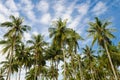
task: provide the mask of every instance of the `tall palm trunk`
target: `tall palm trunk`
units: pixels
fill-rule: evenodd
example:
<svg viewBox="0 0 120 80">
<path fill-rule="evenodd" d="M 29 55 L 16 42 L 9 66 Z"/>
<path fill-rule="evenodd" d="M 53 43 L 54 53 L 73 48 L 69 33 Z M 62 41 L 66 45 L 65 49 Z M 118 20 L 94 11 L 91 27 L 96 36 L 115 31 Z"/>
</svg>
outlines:
<svg viewBox="0 0 120 80">
<path fill-rule="evenodd" d="M 54 77 L 54 71 L 52 71 L 52 76 L 53 78 L 51 79 L 55 80 L 54 79 L 53 75 Z M 51 59 L 51 65 L 53 68 L 53 59 Z"/>
<path fill-rule="evenodd" d="M 78 57 L 79 64 L 80 76 L 81 80 L 83 80 L 83 75 L 81 65 L 81 61 Z"/>
<path fill-rule="evenodd" d="M 13 54 L 13 47 L 12 45 L 12 50 L 10 56 L 10 63 L 9 68 L 7 73 L 7 77 L 6 80 L 10 80 L 10 75 L 12 62 Z"/>
<path fill-rule="evenodd" d="M 37 55 L 35 55 L 36 60 L 35 61 L 35 73 L 34 80 L 36 80 L 37 74 Z"/>
<path fill-rule="evenodd" d="M 105 42 L 104 46 L 105 44 L 105 49 L 110 63 L 112 69 L 113 75 L 114 73 L 115 80 L 118 80 L 117 73 L 116 75 L 115 69 L 112 62 L 110 54 L 108 50 L 107 44 Z"/>
<path fill-rule="evenodd" d="M 56 61 L 55 62 L 55 69 L 58 70 L 58 66 L 57 68 L 58 65 Z M 58 76 L 56 76 L 55 79 L 58 80 Z"/>
<path fill-rule="evenodd" d="M 9 70 L 10 72 L 9 68 L 10 69 L 9 67 L 7 74 L 6 80 L 10 79 L 9 78 Z"/>
<path fill-rule="evenodd" d="M 21 66 L 20 68 L 19 75 L 19 79 L 17 80 L 20 80 L 21 76 Z"/>
<path fill-rule="evenodd" d="M 66 67 L 65 56 L 65 50 L 63 48 L 63 52 L 64 64 L 64 80 L 68 80 L 66 78 Z"/>
<path fill-rule="evenodd" d="M 92 68 L 90 69 L 91 73 L 92 80 L 95 80 L 94 73 L 93 74 L 93 69 Z"/>
</svg>

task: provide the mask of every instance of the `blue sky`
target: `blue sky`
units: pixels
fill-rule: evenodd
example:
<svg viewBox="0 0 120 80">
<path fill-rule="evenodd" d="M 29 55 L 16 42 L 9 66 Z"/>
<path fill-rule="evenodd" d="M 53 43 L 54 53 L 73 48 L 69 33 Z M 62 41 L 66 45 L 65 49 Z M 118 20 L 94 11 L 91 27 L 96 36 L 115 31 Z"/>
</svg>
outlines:
<svg viewBox="0 0 120 80">
<path fill-rule="evenodd" d="M 87 35 L 86 31 L 88 27 L 88 23 L 89 21 L 93 21 L 96 16 L 100 17 L 102 19 L 106 19 L 111 21 L 114 23 L 110 26 L 117 29 L 117 32 L 113 33 L 118 37 L 115 39 L 114 40 L 116 44 L 119 41 L 120 37 L 119 33 L 120 33 L 120 13 L 120 0 L 0 0 L 0 23 L 5 21 L 9 20 L 9 16 L 12 15 L 23 17 L 24 17 L 25 22 L 23 23 L 29 25 L 33 28 L 32 29 L 29 33 L 25 33 L 24 36 L 26 40 L 32 39 L 31 38 L 31 34 L 36 34 L 40 33 L 45 36 L 45 40 L 48 41 L 50 41 L 48 34 L 49 36 L 48 29 L 51 25 L 53 23 L 51 22 L 59 18 L 68 19 L 68 24 L 66 25 L 70 28 L 72 28 L 78 32 L 82 37 L 86 39 L 84 42 L 82 42 L 83 45 L 89 43 L 91 39 L 87 39 L 86 35 Z M 5 29 L 1 28 L 0 29 L 0 35 L 4 35 L 3 34 L 5 31 Z"/>
<path fill-rule="evenodd" d="M 24 17 L 25 22 L 24 23 L 29 25 L 33 28 L 32 29 L 30 33 L 25 33 L 25 36 L 26 40 L 30 39 L 32 33 L 33 34 L 42 33 L 42 35 L 44 35 L 47 41 L 48 40 L 49 42 L 48 34 L 49 36 L 48 29 L 51 26 L 52 22 L 53 21 L 59 18 L 68 19 L 68 27 L 72 28 L 77 31 L 80 35 L 85 36 L 88 34 L 85 32 L 88 27 L 88 24 L 86 24 L 90 21 L 93 21 L 94 17 L 97 16 L 101 18 L 102 19 L 109 19 L 113 22 L 112 26 L 118 29 L 118 31 L 120 31 L 119 26 L 120 20 L 120 13 L 119 15 L 120 9 L 120 1 L 118 0 L 0 0 L 0 22 L 4 22 L 4 21 L 8 20 L 9 15 L 12 15 L 10 14 L 17 16 Z M 0 33 L 2 34 L 5 31 L 1 29 Z M 86 42 L 89 42 L 89 40 L 88 38 Z M 119 37 L 120 39 L 120 36 Z"/>
</svg>

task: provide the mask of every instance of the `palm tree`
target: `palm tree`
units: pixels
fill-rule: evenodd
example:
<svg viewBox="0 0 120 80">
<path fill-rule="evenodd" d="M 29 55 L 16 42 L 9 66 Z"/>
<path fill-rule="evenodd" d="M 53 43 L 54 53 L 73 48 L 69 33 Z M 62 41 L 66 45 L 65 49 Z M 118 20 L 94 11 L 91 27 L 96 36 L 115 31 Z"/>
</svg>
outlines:
<svg viewBox="0 0 120 80">
<path fill-rule="evenodd" d="M 39 66 L 40 67 L 45 65 L 44 55 L 45 47 L 47 44 L 43 39 L 43 36 L 41 35 L 33 35 L 33 40 L 28 40 L 27 43 L 31 44 L 30 48 L 33 53 L 35 64 L 34 69 L 35 67 L 35 73 L 34 80 L 36 80 L 37 74 L 37 67 Z"/>
<path fill-rule="evenodd" d="M 37 80 L 35 76 L 35 68 L 31 68 L 29 72 L 28 71 L 25 78 L 27 79 L 25 80 Z"/>
<path fill-rule="evenodd" d="M 14 72 L 18 72 L 18 68 L 19 68 L 17 61 L 13 58 L 11 63 L 9 60 L 3 61 L 0 63 L 4 66 L 2 66 L 5 73 L 7 73 L 7 72 L 9 69 L 10 68 L 11 72 L 10 75 L 11 73 L 14 74 Z M 10 80 L 10 76 L 7 78 Z M 9 67 L 10 65 L 11 67 Z"/>
<path fill-rule="evenodd" d="M 27 66 L 29 68 L 32 66 L 33 62 L 31 59 L 31 55 L 29 51 L 30 51 L 27 46 L 24 46 L 26 45 L 22 42 L 18 42 L 20 43 L 16 45 L 16 50 L 15 57 L 17 62 L 18 60 L 19 68 L 19 76 L 18 80 L 20 80 L 21 74 L 21 68 L 24 66 L 25 69 L 27 70 Z M 26 71 L 26 72 L 27 72 L 27 71 Z"/>
<path fill-rule="evenodd" d="M 94 51 L 89 47 L 87 45 L 84 49 L 83 47 L 83 53 L 85 54 L 84 58 L 87 58 L 84 60 L 87 60 L 87 64 L 86 62 L 87 66 L 89 65 L 89 69 L 88 70 L 90 71 L 90 75 L 92 79 L 92 80 L 96 80 L 95 79 L 94 73 L 95 75 L 93 68 L 95 67 L 94 64 L 95 66 L 94 61 L 94 54 L 93 56 Z"/>
<path fill-rule="evenodd" d="M 4 68 L 1 68 L 0 71 L 0 80 L 5 80 L 4 77 L 5 72 L 4 74 Z"/>
<path fill-rule="evenodd" d="M 79 45 L 78 41 L 80 40 L 84 40 L 77 32 L 72 29 L 69 29 L 69 33 L 68 34 L 70 35 L 67 39 L 66 41 L 69 46 L 68 47 L 68 48 L 70 52 L 68 53 L 73 53 L 77 54 L 77 49 L 79 49 Z"/>
<path fill-rule="evenodd" d="M 63 51 L 64 65 L 64 80 L 66 80 L 66 66 L 65 62 L 66 50 L 66 45 L 67 45 L 66 41 L 68 37 L 70 37 L 72 36 L 67 33 L 70 33 L 70 28 L 67 28 L 66 26 L 67 20 L 63 20 L 63 22 L 61 18 L 60 19 L 54 22 L 53 25 L 55 27 L 50 27 L 49 30 L 50 34 L 50 38 L 53 38 L 53 40 L 52 44 L 55 46 L 56 46 L 57 49 L 61 49 Z"/>
<path fill-rule="evenodd" d="M 79 67 L 80 73 L 79 72 L 80 76 L 79 74 L 80 78 L 78 79 L 84 80 L 83 70 L 82 66 L 83 68 L 82 64 L 84 63 L 82 63 L 80 54 L 76 54 L 75 56 L 77 60 L 77 63 Z"/>
<path fill-rule="evenodd" d="M 119 80 L 118 79 L 117 75 L 115 71 L 115 67 L 113 65 L 110 54 L 108 47 L 111 45 L 111 40 L 109 39 L 116 37 L 110 32 L 114 29 L 107 28 L 110 23 L 111 25 L 111 22 L 106 22 L 108 21 L 104 22 L 100 21 L 96 16 L 95 20 L 97 21 L 93 22 L 88 23 L 90 24 L 90 27 L 88 31 L 90 33 L 89 36 L 93 36 L 93 40 L 92 45 L 97 41 L 100 46 L 102 46 L 102 48 L 104 48 L 106 52 L 111 66 L 115 79 L 115 80 Z"/>
<path fill-rule="evenodd" d="M 23 19 L 18 17 L 10 16 L 10 18 L 12 21 L 3 22 L 1 25 L 1 27 L 5 27 L 9 30 L 4 34 L 4 38 L 8 39 L 9 42 L 10 38 L 12 43 L 11 43 L 11 50 L 9 51 L 10 55 L 9 54 L 10 64 L 12 62 L 12 58 L 14 53 L 16 53 L 14 51 L 15 49 L 16 41 L 20 41 L 22 38 L 23 33 L 26 31 L 30 30 L 30 27 L 26 25 L 21 24 L 23 23 Z M 9 68 L 8 73 L 8 75 L 6 79 L 7 80 L 8 80 L 8 77 L 11 70 Z M 9 48 L 10 46 L 8 47 L 5 48 Z M 4 47 L 3 51 L 5 49 Z"/>
<path fill-rule="evenodd" d="M 2 40 L 1 39 L 0 44 L 4 46 L 2 50 L 2 52 L 3 54 L 8 53 L 6 58 L 9 60 L 10 60 L 9 66 L 7 74 L 6 80 L 8 80 L 8 79 L 10 76 L 11 71 L 11 67 L 13 55 L 12 56 L 13 50 L 12 52 L 13 48 L 13 41 L 11 36 L 10 38 L 6 40 Z"/>
<path fill-rule="evenodd" d="M 55 46 L 52 45 L 47 49 L 45 57 L 47 61 L 48 60 L 49 60 L 51 64 L 50 65 L 49 75 L 52 76 L 54 76 L 50 78 L 56 78 L 54 79 L 58 80 L 58 66 L 60 61 L 63 60 L 63 54 L 61 50 L 57 50 Z"/>
</svg>

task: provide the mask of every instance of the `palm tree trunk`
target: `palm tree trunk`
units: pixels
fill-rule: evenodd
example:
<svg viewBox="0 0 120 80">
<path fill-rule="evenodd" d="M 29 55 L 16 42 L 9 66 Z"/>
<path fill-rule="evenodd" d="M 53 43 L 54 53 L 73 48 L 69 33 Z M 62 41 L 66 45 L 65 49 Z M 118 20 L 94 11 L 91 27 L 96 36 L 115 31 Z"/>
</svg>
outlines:
<svg viewBox="0 0 120 80">
<path fill-rule="evenodd" d="M 8 71 L 6 80 L 8 80 L 9 77 L 9 80 L 10 80 L 10 76 L 11 68 L 12 61 L 14 49 L 16 37 L 16 33 L 13 39 L 13 42 L 11 50 L 10 58 L 10 62 L 9 69 Z"/>
<path fill-rule="evenodd" d="M 9 76 L 9 68 L 8 70 L 6 80 L 8 80 Z"/>
<path fill-rule="evenodd" d="M 83 75 L 81 65 L 81 61 L 79 60 L 78 59 L 79 63 L 80 75 L 81 80 L 83 80 Z"/>
<path fill-rule="evenodd" d="M 16 80 L 17 80 L 18 76 L 17 78 L 18 74 L 16 71 L 15 76 L 16 76 Z"/>
<path fill-rule="evenodd" d="M 66 78 L 66 67 L 65 56 L 65 50 L 63 48 L 63 52 L 64 62 L 64 80 L 68 80 Z"/>
<path fill-rule="evenodd" d="M 35 66 L 35 73 L 34 80 L 36 80 L 37 74 L 37 59 L 36 57 Z"/>
<path fill-rule="evenodd" d="M 93 69 L 91 67 L 91 75 L 93 80 L 95 80 Z"/>
<path fill-rule="evenodd" d="M 108 58 L 112 69 L 113 75 L 114 73 L 115 80 L 118 80 L 118 78 L 116 74 L 115 69 L 112 62 L 110 54 L 108 50 L 108 48 L 105 42 L 105 47 Z"/>
<path fill-rule="evenodd" d="M 13 55 L 13 46 L 12 49 L 10 56 L 10 61 L 9 68 L 7 73 L 7 77 L 6 80 L 10 80 L 10 77 L 11 67 Z"/>
<path fill-rule="evenodd" d="M 21 66 L 20 68 L 19 75 L 19 79 L 17 80 L 20 80 L 21 74 Z"/>
</svg>

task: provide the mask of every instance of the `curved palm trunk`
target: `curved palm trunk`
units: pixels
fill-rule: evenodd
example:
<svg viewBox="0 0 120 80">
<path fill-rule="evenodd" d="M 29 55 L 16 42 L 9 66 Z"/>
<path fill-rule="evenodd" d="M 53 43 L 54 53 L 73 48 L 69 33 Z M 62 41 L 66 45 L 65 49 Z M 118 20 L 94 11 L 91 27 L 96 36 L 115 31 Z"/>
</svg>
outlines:
<svg viewBox="0 0 120 80">
<path fill-rule="evenodd" d="M 112 69 L 113 75 L 114 73 L 115 80 L 118 80 L 117 73 L 116 75 L 115 69 L 112 62 L 110 54 L 108 50 L 108 48 L 105 42 L 105 49 L 110 63 Z"/>
</svg>

